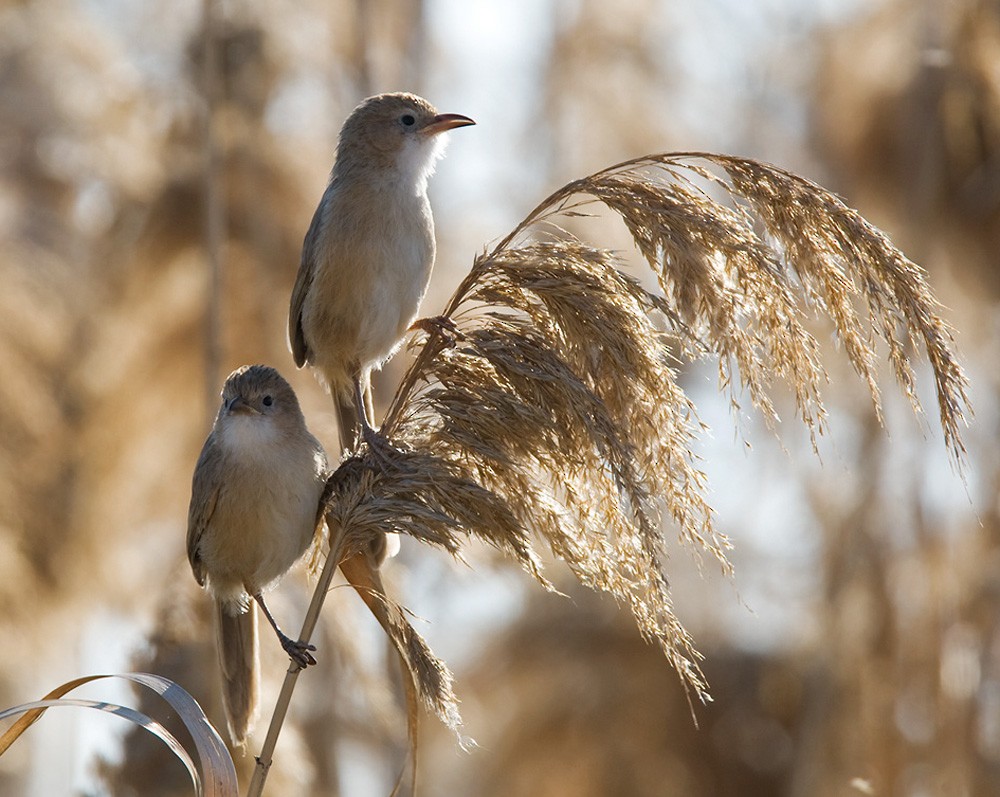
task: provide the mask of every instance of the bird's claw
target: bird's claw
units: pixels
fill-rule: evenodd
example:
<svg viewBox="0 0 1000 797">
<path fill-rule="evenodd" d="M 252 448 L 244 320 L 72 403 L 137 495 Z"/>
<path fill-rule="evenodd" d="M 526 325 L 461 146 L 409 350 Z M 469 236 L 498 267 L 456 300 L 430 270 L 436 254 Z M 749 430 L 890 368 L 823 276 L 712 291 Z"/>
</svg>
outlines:
<svg viewBox="0 0 1000 797">
<path fill-rule="evenodd" d="M 456 344 L 463 336 L 454 321 L 446 315 L 418 318 L 409 328 L 410 332 L 420 330 L 431 336 L 440 336 L 448 348 L 454 348 Z"/>
<path fill-rule="evenodd" d="M 400 452 L 392 443 L 386 435 L 371 427 L 362 426 L 362 435 L 366 444 L 371 452 L 373 459 L 383 474 L 399 469 L 399 456 Z"/>
<path fill-rule="evenodd" d="M 284 651 L 288 654 L 290 658 L 301 670 L 311 665 L 315 665 L 317 662 L 311 651 L 316 651 L 316 646 L 302 641 L 293 641 L 289 637 L 282 635 L 281 642 Z"/>
</svg>

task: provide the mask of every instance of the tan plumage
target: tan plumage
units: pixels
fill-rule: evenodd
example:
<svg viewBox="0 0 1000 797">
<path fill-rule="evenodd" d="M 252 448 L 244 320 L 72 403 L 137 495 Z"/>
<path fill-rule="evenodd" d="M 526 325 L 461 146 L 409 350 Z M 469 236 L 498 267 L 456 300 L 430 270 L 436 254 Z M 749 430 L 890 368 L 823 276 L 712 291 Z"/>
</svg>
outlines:
<svg viewBox="0 0 1000 797">
<path fill-rule="evenodd" d="M 416 316 L 431 275 L 435 254 L 433 219 L 426 192 L 427 182 L 443 150 L 445 130 L 475 122 L 458 114 L 439 114 L 426 100 L 411 94 L 397 93 L 372 96 L 355 108 L 343 125 L 331 178 L 305 236 L 300 267 L 291 298 L 288 330 L 289 342 L 297 366 L 311 365 L 329 388 L 337 407 L 344 447 L 353 445 L 358 423 L 369 443 L 376 439 L 366 402 L 371 370 L 380 366 L 395 352 Z"/>
<path fill-rule="evenodd" d="M 217 631 L 226 711 L 233 742 L 243 743 L 251 724 L 257 698 L 257 622 L 253 600 L 258 602 L 273 626 L 286 652 L 302 666 L 314 662 L 306 647 L 287 639 L 269 615 L 262 593 L 283 576 L 308 548 L 321 521 L 320 500 L 325 484 L 327 461 L 321 445 L 308 431 L 293 390 L 275 369 L 260 365 L 242 367 L 229 376 L 222 391 L 222 405 L 194 471 L 187 537 L 187 555 L 197 582 L 208 589 L 216 600 Z"/>
</svg>

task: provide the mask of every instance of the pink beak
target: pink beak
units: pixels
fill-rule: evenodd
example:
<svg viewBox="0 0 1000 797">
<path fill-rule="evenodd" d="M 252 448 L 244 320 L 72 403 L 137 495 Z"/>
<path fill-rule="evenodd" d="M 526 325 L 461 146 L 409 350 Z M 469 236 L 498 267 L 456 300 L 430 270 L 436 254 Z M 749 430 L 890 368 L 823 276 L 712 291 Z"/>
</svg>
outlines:
<svg viewBox="0 0 1000 797">
<path fill-rule="evenodd" d="M 459 114 L 446 113 L 434 116 L 423 128 L 421 132 L 426 135 L 434 135 L 455 128 L 463 126 L 474 125 L 475 121 L 466 116 Z"/>
</svg>

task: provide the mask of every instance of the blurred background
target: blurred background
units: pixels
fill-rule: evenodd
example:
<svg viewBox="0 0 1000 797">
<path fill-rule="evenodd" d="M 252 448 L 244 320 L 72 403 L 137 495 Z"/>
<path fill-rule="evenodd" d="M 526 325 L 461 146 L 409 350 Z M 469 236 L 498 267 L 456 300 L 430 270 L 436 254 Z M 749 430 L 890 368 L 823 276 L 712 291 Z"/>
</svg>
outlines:
<svg viewBox="0 0 1000 797">
<path fill-rule="evenodd" d="M 711 150 L 771 160 L 835 190 L 924 266 L 957 334 L 976 408 L 964 481 L 947 462 L 927 373 L 922 373 L 926 418 L 915 421 L 885 372 L 886 432 L 823 321 L 814 330 L 825 345 L 831 430 L 814 456 L 805 431 L 784 423 L 773 436 L 753 415 L 733 417 L 710 366 L 687 369 L 683 382 L 712 431 L 700 444 L 719 525 L 734 541 L 735 579 L 720 578 L 683 552 L 669 561 L 676 608 L 702 651 L 715 702 L 692 707 L 659 651 L 642 643 L 627 612 L 577 587 L 553 564 L 549 574 L 571 599 L 545 594 L 530 578 L 476 549 L 467 568 L 410 541 L 385 570 L 392 592 L 418 615 L 417 628 L 455 671 L 466 729 L 480 746 L 467 753 L 429 716 L 422 724 L 420 790 L 424 795 L 891 795 L 994 795 L 1000 787 L 1000 8 L 999 0 L 642 0 L 372 1 L 2 0 L 0 15 L 0 706 L 25 702 L 78 675 L 139 669 L 165 674 L 188 688 L 223 728 L 207 600 L 191 576 L 183 549 L 191 473 L 228 371 L 257 360 L 277 366 L 295 385 L 312 429 L 336 456 L 336 432 L 328 400 L 309 374 L 296 372 L 285 345 L 285 314 L 303 235 L 326 181 L 341 121 L 362 97 L 385 90 L 416 90 L 443 110 L 471 115 L 479 126 L 457 131 L 431 185 L 440 252 L 425 313 L 440 308 L 478 251 L 508 232 L 540 199 L 565 182 L 625 158 L 656 151 Z M 268 785 L 270 794 L 388 795 L 404 757 L 405 737 L 391 658 L 378 630 L 350 589 L 333 590 L 317 638 L 321 664 L 301 678 Z M 183 768 L 162 748 L 96 711 L 51 710 L 0 762 L 0 795 L 189 795 Z M 239 768 L 248 772 L 285 668 L 279 648 L 264 636 L 264 720 Z M 269 601 L 281 621 L 296 629 L 310 591 L 299 571 Z M 628 248 L 618 229 L 599 220 L 583 231 L 595 244 Z M 406 361 L 399 356 L 376 381 L 376 397 L 385 402 Z M 95 686 L 85 694 L 137 705 L 127 688 Z M 142 707 L 162 718 L 165 707 L 143 698 Z"/>
</svg>

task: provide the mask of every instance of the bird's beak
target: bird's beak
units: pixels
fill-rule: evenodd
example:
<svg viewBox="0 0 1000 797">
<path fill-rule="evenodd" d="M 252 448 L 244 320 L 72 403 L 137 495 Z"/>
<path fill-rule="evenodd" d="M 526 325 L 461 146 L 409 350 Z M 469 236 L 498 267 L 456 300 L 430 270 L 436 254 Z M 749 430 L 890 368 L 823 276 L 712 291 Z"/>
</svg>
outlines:
<svg viewBox="0 0 1000 797">
<path fill-rule="evenodd" d="M 235 396 L 229 403 L 227 409 L 228 414 L 244 414 L 251 415 L 260 413 L 255 408 L 248 403 L 240 396 Z"/>
<path fill-rule="evenodd" d="M 475 124 L 474 120 L 466 116 L 459 114 L 448 113 L 435 115 L 423 128 L 421 132 L 426 135 L 433 135 L 444 132 L 457 127 L 473 125 Z"/>
</svg>

